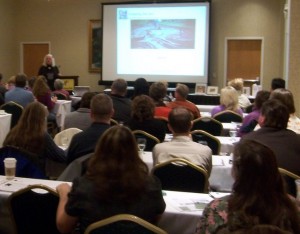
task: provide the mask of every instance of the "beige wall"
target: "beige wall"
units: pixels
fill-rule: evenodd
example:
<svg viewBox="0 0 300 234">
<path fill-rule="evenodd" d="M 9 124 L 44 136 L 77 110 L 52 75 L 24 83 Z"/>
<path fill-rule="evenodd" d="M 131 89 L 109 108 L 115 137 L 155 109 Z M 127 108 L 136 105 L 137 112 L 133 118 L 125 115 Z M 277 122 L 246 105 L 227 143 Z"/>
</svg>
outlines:
<svg viewBox="0 0 300 234">
<path fill-rule="evenodd" d="M 94 91 L 98 91 L 100 88 L 97 84 L 101 74 L 88 73 L 88 25 L 89 19 L 101 19 L 101 0 L 65 0 L 61 1 L 55 0 L 0 0 L 0 10 L 5 14 L 1 16 L 8 22 L 5 24 L 1 23 L 0 27 L 1 39 L 0 48 L 4 47 L 3 52 L 1 48 L 0 61 L 0 69 L 4 74 L 6 78 L 20 71 L 20 42 L 42 42 L 49 41 L 51 44 L 51 52 L 56 58 L 56 62 L 60 67 L 61 73 L 65 75 L 80 75 L 79 85 L 90 85 Z M 212 19 L 210 69 L 211 83 L 220 87 L 223 85 L 224 75 L 224 61 L 225 37 L 264 37 L 264 53 L 263 82 L 264 88 L 268 89 L 272 77 L 279 76 L 283 76 L 283 7 L 285 0 L 212 0 Z M 4 32 L 6 38 L 1 38 Z"/>
<path fill-rule="evenodd" d="M 226 79 L 225 69 L 225 38 L 228 37 L 242 37 L 240 38 L 262 37 L 264 41 L 264 45 L 263 49 L 264 53 L 262 78 L 264 88 L 269 89 L 270 81 L 273 77 L 283 76 L 283 58 L 284 20 L 283 9 L 285 0 L 226 0 L 212 0 L 212 12 L 211 43 L 210 75 L 212 84 L 221 87 L 223 86 Z"/>
<path fill-rule="evenodd" d="M 292 0 L 291 3 L 292 7 L 291 14 L 291 22 L 290 29 L 291 27 L 290 40 L 290 51 L 289 70 L 288 89 L 290 89 L 294 95 L 295 101 L 296 110 L 298 117 L 300 114 L 300 45 L 299 41 L 300 35 L 300 13 L 299 15 L 300 9 L 300 1 L 298 0 Z"/>
</svg>

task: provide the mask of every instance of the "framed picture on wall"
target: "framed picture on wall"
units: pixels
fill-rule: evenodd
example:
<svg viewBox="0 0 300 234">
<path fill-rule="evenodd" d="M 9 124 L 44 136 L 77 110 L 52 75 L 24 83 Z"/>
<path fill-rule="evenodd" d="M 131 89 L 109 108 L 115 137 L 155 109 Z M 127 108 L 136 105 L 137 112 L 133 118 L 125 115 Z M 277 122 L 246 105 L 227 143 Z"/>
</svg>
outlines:
<svg viewBox="0 0 300 234">
<path fill-rule="evenodd" d="M 90 20 L 89 23 L 89 72 L 98 73 L 100 73 L 102 65 L 102 57 L 101 59 L 102 53 L 102 24 L 101 20 Z"/>
<path fill-rule="evenodd" d="M 207 88 L 206 84 L 196 83 L 195 88 L 195 93 L 200 94 L 205 94 L 206 92 L 206 86 Z"/>
<path fill-rule="evenodd" d="M 208 86 L 207 89 L 207 94 L 210 95 L 217 95 L 218 93 L 218 87 L 216 86 Z"/>
</svg>

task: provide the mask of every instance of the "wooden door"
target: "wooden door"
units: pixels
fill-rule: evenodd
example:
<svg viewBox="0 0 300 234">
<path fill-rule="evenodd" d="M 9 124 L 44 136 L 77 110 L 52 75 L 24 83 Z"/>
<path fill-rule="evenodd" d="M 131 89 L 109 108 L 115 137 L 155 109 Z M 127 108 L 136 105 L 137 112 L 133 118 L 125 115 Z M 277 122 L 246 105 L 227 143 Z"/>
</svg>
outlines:
<svg viewBox="0 0 300 234">
<path fill-rule="evenodd" d="M 262 39 L 228 39 L 227 42 L 227 65 L 226 84 L 230 80 L 236 78 L 243 78 L 245 82 L 245 86 L 251 86 L 253 82 L 257 81 L 260 82 L 261 74 L 262 50 Z"/>
<path fill-rule="evenodd" d="M 43 62 L 44 56 L 49 53 L 49 47 L 50 47 L 49 43 L 23 43 L 22 46 L 23 56 L 22 54 L 23 66 L 23 73 L 25 73 L 26 74 L 28 78 L 34 76 L 38 75 L 38 71 Z"/>
</svg>

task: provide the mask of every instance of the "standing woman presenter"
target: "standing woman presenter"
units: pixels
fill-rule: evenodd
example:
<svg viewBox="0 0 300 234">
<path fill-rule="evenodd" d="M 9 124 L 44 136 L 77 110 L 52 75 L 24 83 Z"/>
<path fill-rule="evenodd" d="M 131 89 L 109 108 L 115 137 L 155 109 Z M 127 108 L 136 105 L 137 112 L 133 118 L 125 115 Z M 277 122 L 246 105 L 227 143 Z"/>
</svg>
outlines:
<svg viewBox="0 0 300 234">
<path fill-rule="evenodd" d="M 52 54 L 49 54 L 45 55 L 43 63 L 39 70 L 38 75 L 42 75 L 45 77 L 46 77 L 48 85 L 53 92 L 54 88 L 54 82 L 60 75 L 59 69 L 58 68 L 55 64 L 55 60 Z"/>
</svg>

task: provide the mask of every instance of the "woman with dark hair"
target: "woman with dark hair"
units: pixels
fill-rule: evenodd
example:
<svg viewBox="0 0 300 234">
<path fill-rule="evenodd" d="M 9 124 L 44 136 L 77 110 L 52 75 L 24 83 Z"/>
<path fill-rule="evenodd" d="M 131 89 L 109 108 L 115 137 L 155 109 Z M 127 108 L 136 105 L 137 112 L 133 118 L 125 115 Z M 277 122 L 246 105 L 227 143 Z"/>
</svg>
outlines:
<svg viewBox="0 0 300 234">
<path fill-rule="evenodd" d="M 33 86 L 32 92 L 37 100 L 38 101 L 46 106 L 49 112 L 48 117 L 48 121 L 55 122 L 56 122 L 56 118 L 55 114 L 51 112 L 53 109 L 57 100 L 57 97 L 53 96 L 52 97 L 51 91 L 48 86 L 47 83 L 46 78 L 43 76 L 38 76 Z"/>
<path fill-rule="evenodd" d="M 160 140 L 160 142 L 163 142 L 165 138 L 166 130 L 166 124 L 159 120 L 154 118 L 155 105 L 153 101 L 149 96 L 145 95 L 140 95 L 133 99 L 132 103 L 132 107 L 131 118 L 128 122 L 127 124 L 131 130 L 142 130 L 154 136 Z"/>
<path fill-rule="evenodd" d="M 232 194 L 212 201 L 205 209 L 196 229 L 196 233 L 230 233 L 242 229 L 247 229 L 259 224 L 270 224 L 292 233 L 300 233 L 300 215 L 296 205 L 285 191 L 283 181 L 278 169 L 278 167 L 274 153 L 267 147 L 253 140 L 243 140 L 237 144 L 234 151 L 232 173 L 235 180 L 233 185 Z"/>
<path fill-rule="evenodd" d="M 164 98 L 166 97 L 167 93 L 167 88 L 165 84 L 161 82 L 156 82 L 151 84 L 149 92 L 149 95 L 153 100 L 155 104 L 155 116 L 163 117 L 168 118 L 168 116 L 170 112 L 172 110 L 169 106 L 168 108 L 164 102 Z"/>
<path fill-rule="evenodd" d="M 56 161 L 61 162 L 66 162 L 66 157 L 65 152 L 56 145 L 51 137 L 47 132 L 46 118 L 48 114 L 47 110 L 41 103 L 37 102 L 32 102 L 26 106 L 17 124 L 8 134 L 4 141 L 3 146 L 13 146 L 27 151 L 38 156 L 41 164 L 41 168 L 45 169 L 45 164 L 46 158 Z"/>
<path fill-rule="evenodd" d="M 290 116 L 289 119 L 287 129 L 289 129 L 293 131 L 298 134 L 300 134 L 300 120 L 296 115 L 296 110 L 294 102 L 294 98 L 292 93 L 290 90 L 283 88 L 280 88 L 273 90 L 270 96 L 270 99 L 276 99 L 280 101 L 288 108 Z"/>
<path fill-rule="evenodd" d="M 150 222 L 154 222 L 158 216 L 164 212 L 165 208 L 165 203 L 162 196 L 161 187 L 159 182 L 156 178 L 149 175 L 147 165 L 140 159 L 135 138 L 130 130 L 124 126 L 119 125 L 110 128 L 101 137 L 97 144 L 94 155 L 90 159 L 86 175 L 74 180 L 72 187 L 65 183 L 58 186 L 57 188 L 60 198 L 57 214 L 57 225 L 59 230 L 63 233 L 70 233 L 75 227 L 78 221 L 81 234 L 83 233 L 87 226 L 96 221 L 118 214 L 126 213 L 135 215 L 144 219 Z"/>
<path fill-rule="evenodd" d="M 136 96 L 143 95 L 149 95 L 149 85 L 146 79 L 141 77 L 139 78 L 137 78 L 134 83 L 134 92 L 132 98 L 133 100 Z"/>
<path fill-rule="evenodd" d="M 253 111 L 243 118 L 243 122 L 239 130 L 238 135 L 240 137 L 254 130 L 258 122 L 258 118 L 259 118 L 261 112 L 261 108 L 264 102 L 268 100 L 270 96 L 270 92 L 268 91 L 262 90 L 257 93 L 257 94 L 254 101 Z"/>
</svg>

